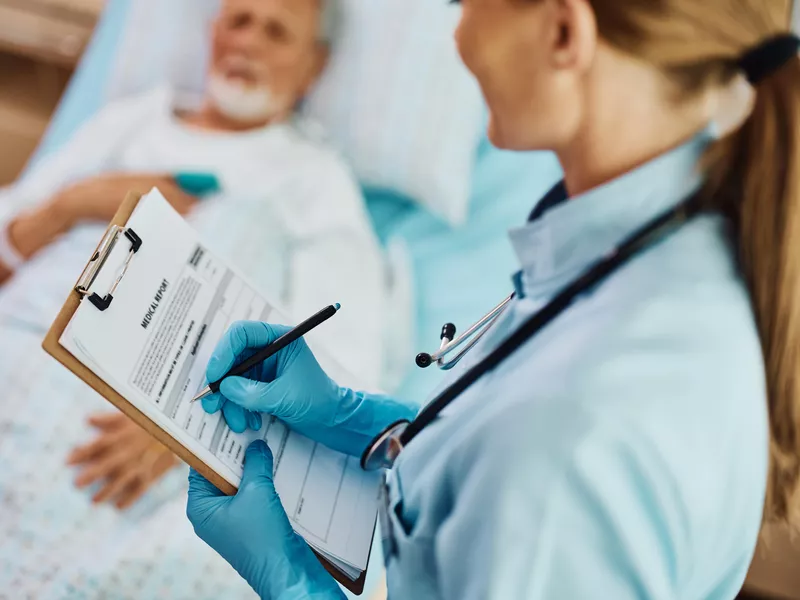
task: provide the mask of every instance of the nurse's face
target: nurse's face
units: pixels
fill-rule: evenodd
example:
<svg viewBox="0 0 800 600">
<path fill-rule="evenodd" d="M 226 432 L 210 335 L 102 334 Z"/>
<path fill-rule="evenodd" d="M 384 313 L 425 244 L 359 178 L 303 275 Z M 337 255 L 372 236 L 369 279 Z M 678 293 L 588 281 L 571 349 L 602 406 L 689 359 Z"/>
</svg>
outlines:
<svg viewBox="0 0 800 600">
<path fill-rule="evenodd" d="M 458 47 L 465 64 L 477 78 L 490 110 L 489 137 L 496 146 L 512 150 L 557 149 L 564 146 L 575 136 L 580 124 L 587 83 L 597 41 L 594 15 L 588 0 L 461 0 L 463 15 L 456 36 Z"/>
</svg>

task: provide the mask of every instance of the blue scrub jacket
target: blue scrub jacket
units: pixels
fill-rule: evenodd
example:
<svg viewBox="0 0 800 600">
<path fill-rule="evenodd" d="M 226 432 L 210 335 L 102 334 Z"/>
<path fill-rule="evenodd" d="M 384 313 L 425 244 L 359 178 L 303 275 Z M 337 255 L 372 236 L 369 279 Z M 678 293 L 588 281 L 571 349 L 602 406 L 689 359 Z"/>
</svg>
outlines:
<svg viewBox="0 0 800 600">
<path fill-rule="evenodd" d="M 746 288 L 738 271 L 725 221 L 718 215 L 703 215 L 637 257 L 466 392 L 408 446 L 389 475 L 389 518 L 398 553 L 388 559 L 389 598 L 423 600 L 734 599 L 745 578 L 759 532 L 768 470 L 768 423 L 763 358 Z M 510 235 L 522 269 L 519 297 L 500 322 L 448 377 L 457 378 L 570 281 L 635 230 L 697 190 L 702 183 L 696 165 L 710 138 L 703 135 L 602 187 L 558 205 Z"/>
</svg>

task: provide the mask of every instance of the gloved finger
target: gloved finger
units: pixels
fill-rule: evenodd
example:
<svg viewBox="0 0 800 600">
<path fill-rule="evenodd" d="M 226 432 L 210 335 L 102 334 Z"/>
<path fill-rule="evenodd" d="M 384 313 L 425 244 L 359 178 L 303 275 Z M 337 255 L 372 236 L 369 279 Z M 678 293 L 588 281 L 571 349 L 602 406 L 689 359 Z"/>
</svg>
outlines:
<svg viewBox="0 0 800 600">
<path fill-rule="evenodd" d="M 199 473 L 195 469 L 191 468 L 188 476 L 189 486 L 188 495 L 190 500 L 200 500 L 210 498 L 225 498 L 224 494 Z"/>
<path fill-rule="evenodd" d="M 203 408 L 206 413 L 213 414 L 219 411 L 222 407 L 226 400 L 222 394 L 218 393 L 214 393 L 214 394 L 204 397 L 201 401 Z"/>
<path fill-rule="evenodd" d="M 250 321 L 239 321 L 232 325 L 217 344 L 208 364 L 206 372 L 207 380 L 211 382 L 218 381 L 235 365 L 242 354 L 249 349 L 263 348 L 291 329 L 287 327 L 270 325 L 262 322 Z"/>
<path fill-rule="evenodd" d="M 249 428 L 255 431 L 259 431 L 261 428 L 263 423 L 261 415 L 259 412 L 249 411 L 249 409 L 246 413 L 247 422 Z"/>
<path fill-rule="evenodd" d="M 287 401 L 283 382 L 277 380 L 273 382 L 261 382 L 239 377 L 229 377 L 224 380 L 220 387 L 220 391 L 229 401 L 249 410 L 270 414 L 284 420 L 289 420 L 296 416 L 297 409 L 291 402 Z"/>
<path fill-rule="evenodd" d="M 247 414 L 245 409 L 233 402 L 225 402 L 222 408 L 222 412 L 226 422 L 232 431 L 236 433 L 242 433 L 248 429 L 248 423 Z"/>
<path fill-rule="evenodd" d="M 273 456 L 271 451 L 267 444 L 262 440 L 255 440 L 247 449 L 245 456 L 243 477 L 241 485 L 239 489 L 239 493 L 254 486 L 265 486 L 270 490 L 274 492 L 273 476 Z"/>
<path fill-rule="evenodd" d="M 189 476 L 189 485 L 186 514 L 196 531 L 200 528 L 212 518 L 217 509 L 224 505 L 229 499 L 213 485 L 195 470 L 191 468 Z"/>
</svg>

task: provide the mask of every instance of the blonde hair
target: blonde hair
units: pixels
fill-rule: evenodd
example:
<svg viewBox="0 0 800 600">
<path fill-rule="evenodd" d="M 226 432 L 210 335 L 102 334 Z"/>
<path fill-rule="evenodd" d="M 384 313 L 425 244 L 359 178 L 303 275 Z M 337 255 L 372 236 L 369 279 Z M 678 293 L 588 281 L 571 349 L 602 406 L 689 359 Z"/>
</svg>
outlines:
<svg viewBox="0 0 800 600">
<path fill-rule="evenodd" d="M 770 471 L 764 521 L 800 524 L 798 498 L 800 483 L 800 58 L 796 57 L 757 84 L 753 112 L 739 129 L 715 143 L 708 154 L 707 200 L 727 215 L 734 227 L 742 271 L 750 290 L 766 366 L 770 432 Z M 787 32 L 791 16 L 790 0 L 590 0 L 597 17 L 600 34 L 607 42 L 662 69 L 686 95 L 702 92 L 713 86 L 728 84 L 739 74 L 738 58 L 765 40 Z"/>
</svg>

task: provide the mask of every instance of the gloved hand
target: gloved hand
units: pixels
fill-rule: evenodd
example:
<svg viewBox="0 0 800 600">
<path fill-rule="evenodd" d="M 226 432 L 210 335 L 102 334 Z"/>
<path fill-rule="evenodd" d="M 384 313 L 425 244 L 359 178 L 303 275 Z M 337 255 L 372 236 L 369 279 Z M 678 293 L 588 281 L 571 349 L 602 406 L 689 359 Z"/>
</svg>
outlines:
<svg viewBox="0 0 800 600">
<path fill-rule="evenodd" d="M 197 535 L 224 558 L 252 587 L 262 598 L 273 600 L 316 599 L 341 599 L 345 597 L 335 581 L 324 569 L 305 541 L 294 532 L 277 494 L 273 482 L 273 457 L 266 443 L 260 440 L 250 445 L 246 452 L 243 478 L 237 494 L 233 497 L 225 496 L 197 472 L 192 469 L 189 476 L 187 515 Z"/>
<path fill-rule="evenodd" d="M 211 414 L 221 409 L 230 426 L 232 422 L 238 425 L 248 420 L 245 411 L 265 412 L 276 416 L 296 431 L 335 450 L 358 456 L 372 439 L 387 426 L 401 419 L 412 419 L 416 413 L 416 408 L 384 396 L 367 394 L 340 387 L 327 376 L 302 338 L 293 343 L 242 377 L 229 377 L 222 381 L 219 393 L 203 399 L 203 408 Z M 231 327 L 218 344 L 208 364 L 207 381 L 217 381 L 231 368 L 287 332 L 291 328 L 256 322 L 238 322 Z"/>
</svg>

